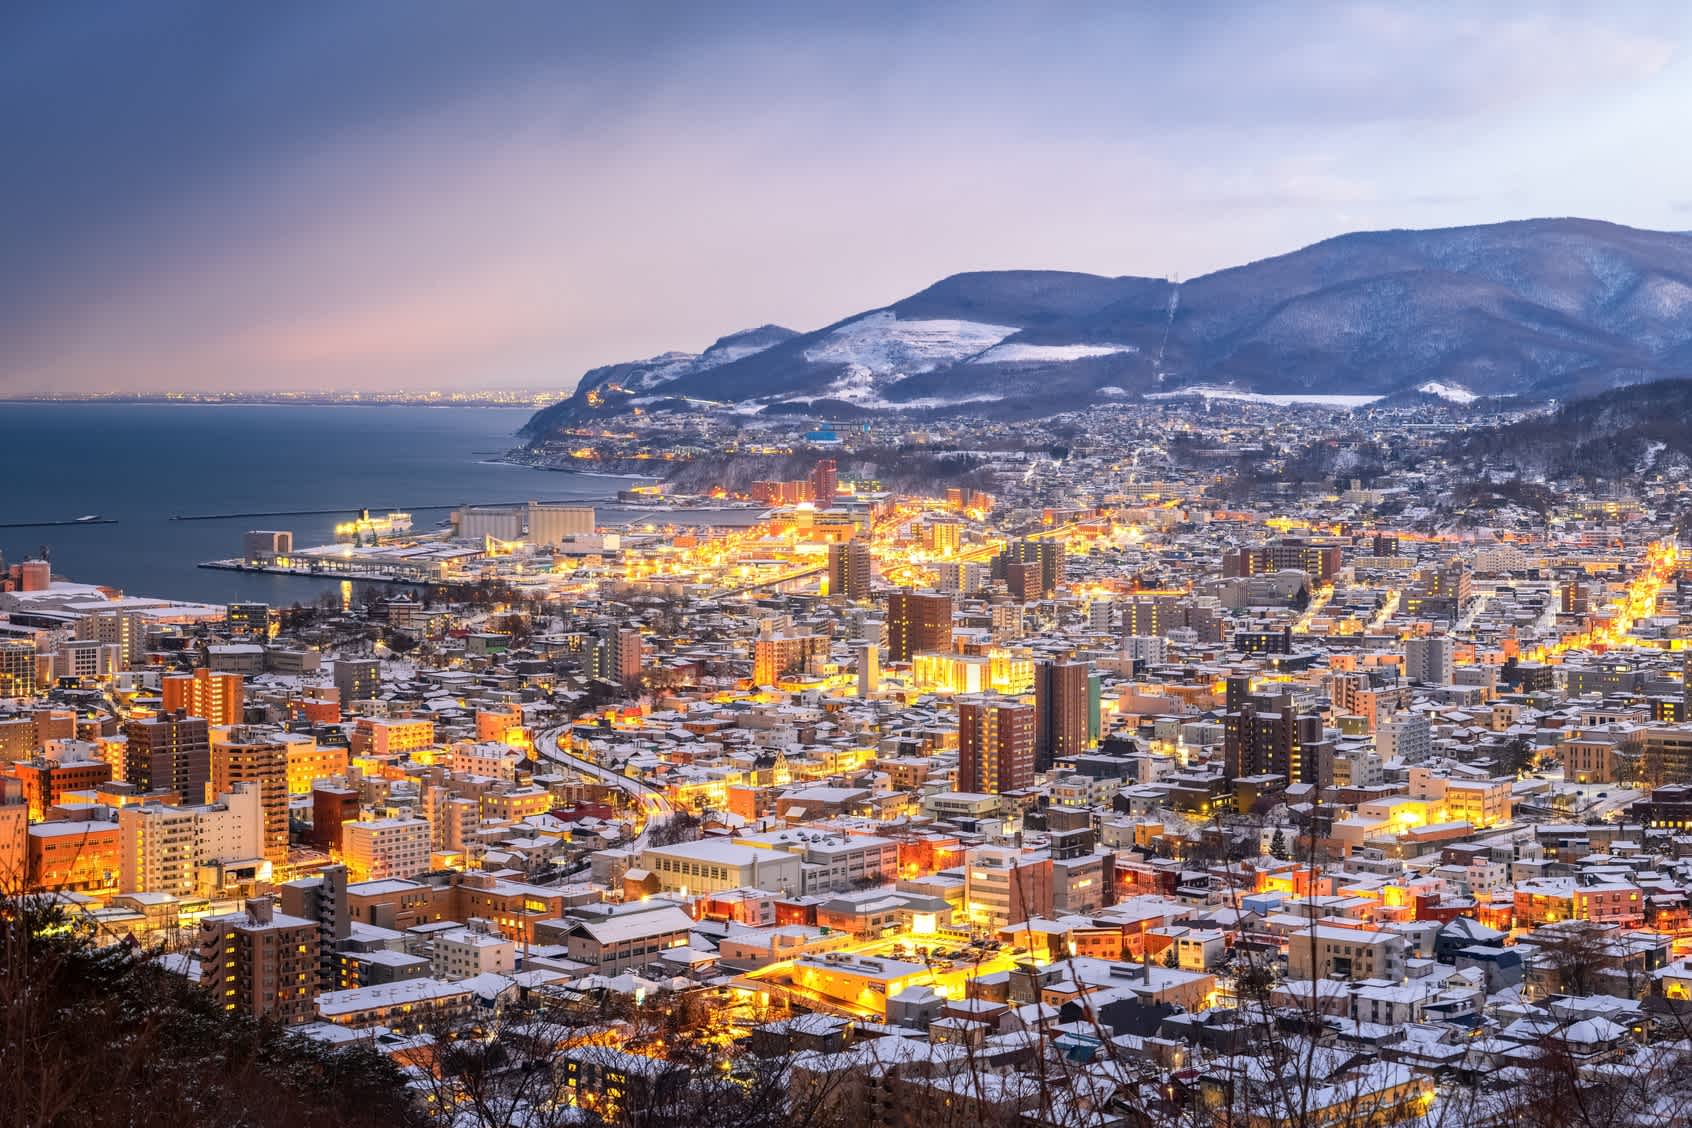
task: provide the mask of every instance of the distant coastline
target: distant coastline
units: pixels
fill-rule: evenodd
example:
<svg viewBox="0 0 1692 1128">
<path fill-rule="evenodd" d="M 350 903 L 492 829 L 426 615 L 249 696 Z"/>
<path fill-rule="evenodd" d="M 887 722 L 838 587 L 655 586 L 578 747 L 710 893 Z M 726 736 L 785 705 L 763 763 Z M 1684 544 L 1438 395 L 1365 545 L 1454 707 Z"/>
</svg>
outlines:
<svg viewBox="0 0 1692 1128">
<path fill-rule="evenodd" d="M 566 399 L 568 392 L 503 391 L 492 390 L 483 392 L 426 393 L 380 392 L 350 393 L 165 393 L 46 395 L 0 395 L 0 404 L 101 405 L 227 406 L 262 407 L 266 406 L 477 407 L 538 409 Z"/>
</svg>

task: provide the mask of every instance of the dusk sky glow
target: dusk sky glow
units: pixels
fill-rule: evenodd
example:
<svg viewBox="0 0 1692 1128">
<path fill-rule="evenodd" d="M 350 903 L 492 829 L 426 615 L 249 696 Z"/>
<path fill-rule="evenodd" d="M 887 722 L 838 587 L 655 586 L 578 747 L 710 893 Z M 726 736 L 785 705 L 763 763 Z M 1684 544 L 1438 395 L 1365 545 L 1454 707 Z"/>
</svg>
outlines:
<svg viewBox="0 0 1692 1128">
<path fill-rule="evenodd" d="M 0 18 L 0 262 L 0 393 L 185 389 L 569 387 L 587 367 L 705 345 L 721 334 L 769 321 L 807 330 L 967 269 L 1029 267 L 1188 277 L 1359 228 L 1454 225 L 1542 215 L 1581 215 L 1665 230 L 1692 227 L 1692 158 L 1681 138 L 1692 93 L 1688 5 L 1560 6 L 861 4 L 360 3 L 12 4 Z"/>
</svg>

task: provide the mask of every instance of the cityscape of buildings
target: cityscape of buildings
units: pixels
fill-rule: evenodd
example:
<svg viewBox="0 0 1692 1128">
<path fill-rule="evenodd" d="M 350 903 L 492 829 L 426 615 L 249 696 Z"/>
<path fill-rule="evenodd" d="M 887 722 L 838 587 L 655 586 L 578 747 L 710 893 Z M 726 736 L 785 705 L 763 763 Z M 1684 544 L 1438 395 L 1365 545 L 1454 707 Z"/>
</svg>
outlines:
<svg viewBox="0 0 1692 1128">
<path fill-rule="evenodd" d="M 656 415 L 560 436 L 526 456 L 566 464 L 684 458 L 708 476 L 713 451 L 766 460 L 770 476 L 627 491 L 650 520 L 611 526 L 585 506 L 465 504 L 445 529 L 416 531 L 405 513 L 349 520 L 334 545 L 296 545 L 288 528 L 252 529 L 218 566 L 323 576 L 326 599 L 308 606 L 188 603 L 117 591 L 30 559 L 0 570 L 0 887 L 53 901 L 101 943 L 134 944 L 226 1011 L 273 1021 L 326 1046 L 371 1046 L 407 1071 L 419 1099 L 478 1124 L 440 1050 L 454 1039 L 507 1038 L 512 1123 L 631 1122 L 704 1083 L 750 1091 L 772 1074 L 787 1114 L 862 1125 L 1521 1124 L 1538 1103 L 1602 1086 L 1629 1124 L 1685 1122 L 1692 986 L 1692 576 L 1685 482 L 1649 471 L 1630 483 L 1522 482 L 1506 464 L 1462 465 L 1442 453 L 1465 423 L 1417 409 L 1337 411 L 1171 400 L 1013 424 L 974 419 L 855 428 L 707 413 Z M 942 468 L 925 489 L 879 453 L 894 446 Z M 652 1010 L 689 1017 L 682 1032 L 653 1033 Z M 1335 454 L 1322 474 L 1296 472 L 1312 448 Z"/>
</svg>

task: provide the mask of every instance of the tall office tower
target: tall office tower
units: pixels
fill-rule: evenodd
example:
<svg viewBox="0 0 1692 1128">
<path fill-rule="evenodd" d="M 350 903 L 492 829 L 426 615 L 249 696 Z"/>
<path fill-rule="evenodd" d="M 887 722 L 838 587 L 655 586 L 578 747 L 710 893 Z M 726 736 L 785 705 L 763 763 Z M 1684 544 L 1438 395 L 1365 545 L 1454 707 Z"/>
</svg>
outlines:
<svg viewBox="0 0 1692 1128">
<path fill-rule="evenodd" d="M 134 669 L 144 665 L 147 636 L 145 617 L 139 612 L 110 611 L 88 615 L 78 621 L 76 629 L 77 638 L 117 646 L 122 669 Z"/>
<path fill-rule="evenodd" d="M 591 535 L 596 529 L 596 511 L 591 507 L 561 505 L 531 501 L 526 505 L 527 540 L 530 544 L 556 546 L 572 537 Z"/>
<path fill-rule="evenodd" d="M 1015 700 L 994 695 L 971 695 L 957 698 L 959 718 L 959 746 L 958 791 L 995 794 L 1032 786 L 1034 775 L 1035 708 Z"/>
<path fill-rule="evenodd" d="M 232 603 L 227 605 L 226 622 L 231 633 L 235 635 L 268 638 L 270 634 L 270 607 L 263 603 Z"/>
<path fill-rule="evenodd" d="M 1683 660 L 1683 704 L 1687 713 L 1692 715 L 1692 654 Z M 5 696 L 1 692 L 0 696 Z"/>
<path fill-rule="evenodd" d="M 858 693 L 860 697 L 871 697 L 880 691 L 880 669 L 879 648 L 875 642 L 861 640 L 852 644 L 856 657 L 856 668 L 858 679 Z"/>
<path fill-rule="evenodd" d="M 1405 670 L 1407 678 L 1414 682 L 1436 685 L 1450 685 L 1454 680 L 1454 671 L 1456 643 L 1449 635 L 1407 639 L 1405 643 Z"/>
<path fill-rule="evenodd" d="M 279 888 L 282 911 L 289 916 L 316 921 L 319 928 L 319 950 L 318 993 L 329 991 L 341 986 L 335 954 L 351 934 L 351 918 L 347 893 L 348 873 L 345 865 L 337 864 L 325 867 L 312 877 L 286 883 Z"/>
<path fill-rule="evenodd" d="M 1275 695 L 1252 695 L 1237 709 L 1231 709 L 1224 716 L 1224 771 L 1228 778 L 1264 774 L 1280 775 L 1290 783 L 1318 783 L 1321 766 L 1316 756 L 1305 756 L 1305 745 L 1320 742 L 1323 736 L 1320 718 L 1313 714 L 1300 715 L 1290 694 Z"/>
<path fill-rule="evenodd" d="M 615 682 L 628 690 L 639 684 L 643 651 L 642 638 L 639 631 L 631 628 L 602 631 L 588 652 L 587 672 L 590 677 Z"/>
<path fill-rule="evenodd" d="M 835 459 L 819 459 L 809 477 L 809 482 L 816 507 L 820 509 L 832 508 L 838 489 L 837 465 Z"/>
<path fill-rule="evenodd" d="M 828 545 L 828 595 L 855 601 L 869 599 L 872 579 L 872 564 L 869 543 L 855 538 L 847 542 Z"/>
<path fill-rule="evenodd" d="M 1035 665 L 1036 730 L 1035 739 L 1035 771 L 1047 771 L 1055 761 L 1080 754 L 1088 745 L 1088 663 L 1070 660 L 1039 660 Z"/>
<path fill-rule="evenodd" d="M 167 674 L 162 679 L 163 710 L 167 713 L 184 712 L 189 716 L 205 718 L 212 725 L 232 725 L 241 723 L 243 716 L 243 676 L 237 673 L 217 672 L 201 667 L 190 674 Z"/>
<path fill-rule="evenodd" d="M 200 985 L 223 1009 L 295 1025 L 313 1019 L 320 976 L 320 922 L 275 912 L 270 897 L 248 900 L 245 911 L 204 919 L 199 935 Z"/>
<path fill-rule="evenodd" d="M 343 709 L 351 709 L 354 702 L 369 700 L 378 696 L 381 690 L 380 665 L 376 659 L 336 660 L 333 665 L 333 681 L 340 694 L 340 701 Z"/>
<path fill-rule="evenodd" d="M 0 698 L 19 698 L 33 696 L 36 692 L 37 647 L 34 642 L 22 640 L 0 640 Z"/>
<path fill-rule="evenodd" d="M 177 792 L 182 802 L 192 804 L 204 802 L 206 785 L 210 780 L 211 750 L 209 740 L 209 722 L 204 718 L 178 713 L 149 719 L 130 721 L 125 727 L 125 781 L 144 791 L 163 789 Z"/>
<path fill-rule="evenodd" d="M 936 592 L 896 592 L 889 597 L 888 612 L 889 662 L 909 663 L 917 651 L 952 651 L 953 602 L 950 595 Z"/>
<path fill-rule="evenodd" d="M 232 792 L 237 784 L 250 781 L 258 786 L 263 817 L 262 850 L 264 857 L 276 864 L 286 863 L 289 848 L 288 809 L 288 743 L 276 738 L 276 734 L 255 727 L 239 726 L 229 734 L 229 739 L 220 743 L 211 752 L 211 780 L 213 793 L 220 795 Z"/>
</svg>

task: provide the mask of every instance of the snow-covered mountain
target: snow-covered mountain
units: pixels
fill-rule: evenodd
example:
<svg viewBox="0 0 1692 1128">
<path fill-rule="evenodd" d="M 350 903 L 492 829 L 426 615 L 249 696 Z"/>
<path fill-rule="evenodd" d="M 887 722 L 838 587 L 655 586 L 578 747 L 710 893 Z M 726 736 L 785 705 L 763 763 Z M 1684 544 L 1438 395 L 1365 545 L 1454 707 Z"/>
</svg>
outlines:
<svg viewBox="0 0 1692 1128">
<path fill-rule="evenodd" d="M 1692 371 L 1692 234 L 1642 231 L 1589 220 L 1552 219 L 1443 230 L 1356 233 L 1184 283 L 1047 271 L 999 271 L 956 275 L 902 300 L 803 334 L 772 326 L 726 337 L 699 355 L 674 353 L 588 372 L 570 399 L 531 420 L 529 434 L 542 435 L 560 423 L 641 406 L 660 411 L 705 401 L 735 403 L 741 411 L 811 411 L 827 414 L 923 409 L 1038 415 L 1097 402 L 1183 391 L 1306 400 L 1316 397 L 1387 397 L 1461 405 L 1500 396 L 1572 396 Z"/>
</svg>

